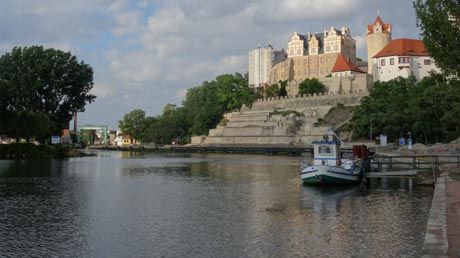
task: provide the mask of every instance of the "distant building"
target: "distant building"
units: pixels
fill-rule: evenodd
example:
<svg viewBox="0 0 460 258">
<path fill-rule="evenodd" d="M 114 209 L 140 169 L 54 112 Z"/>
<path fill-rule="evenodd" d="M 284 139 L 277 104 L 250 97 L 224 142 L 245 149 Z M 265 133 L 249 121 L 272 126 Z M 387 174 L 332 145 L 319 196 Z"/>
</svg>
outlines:
<svg viewBox="0 0 460 258">
<path fill-rule="evenodd" d="M 410 39 L 397 39 L 392 41 L 385 47 L 375 55 L 373 57 L 373 65 L 376 69 L 374 76 L 374 81 L 388 81 L 396 78 L 400 76 L 404 78 L 407 78 L 412 75 L 416 77 L 420 81 L 424 76 L 428 76 L 430 71 L 434 70 L 439 72 L 440 70 L 435 64 L 434 59 L 430 57 L 426 50 L 422 40 Z"/>
<path fill-rule="evenodd" d="M 261 87 L 269 82 L 270 73 L 272 66 L 286 59 L 286 52 L 283 50 L 279 51 L 275 51 L 271 45 L 266 46 L 268 47 L 259 47 L 250 51 L 249 52 L 249 68 L 248 72 L 249 76 L 249 86 L 254 88 Z"/>
<path fill-rule="evenodd" d="M 391 42 L 392 36 L 392 29 L 390 23 L 384 23 L 379 15 L 377 16 L 373 24 L 367 26 L 367 37 L 368 59 L 368 67 L 367 72 L 370 74 L 375 75 L 375 71 L 373 66 L 372 57 L 375 55 L 386 46 Z"/>
</svg>

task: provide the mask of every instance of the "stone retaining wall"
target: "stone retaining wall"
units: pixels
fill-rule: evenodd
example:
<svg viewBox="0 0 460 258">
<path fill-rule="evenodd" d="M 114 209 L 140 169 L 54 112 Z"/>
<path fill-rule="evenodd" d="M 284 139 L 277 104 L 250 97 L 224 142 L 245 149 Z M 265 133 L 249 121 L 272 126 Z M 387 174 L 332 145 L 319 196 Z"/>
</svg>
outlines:
<svg viewBox="0 0 460 258">
<path fill-rule="evenodd" d="M 242 111 L 225 114 L 225 118 L 228 120 L 226 126 L 218 126 L 214 129 L 211 129 L 208 136 L 204 136 L 192 137 L 192 144 L 268 144 L 291 145 L 297 145 L 301 146 L 310 145 L 312 140 L 321 139 L 325 131 L 325 128 L 315 128 L 313 125 L 319 118 L 324 117 L 331 108 L 339 104 L 348 105 L 358 105 L 361 99 L 369 94 L 367 90 L 342 94 L 329 93 L 306 96 L 260 99 L 253 103 L 250 109 L 246 107 Z M 299 114 L 288 114 L 276 113 L 284 111 L 295 111 Z"/>
</svg>

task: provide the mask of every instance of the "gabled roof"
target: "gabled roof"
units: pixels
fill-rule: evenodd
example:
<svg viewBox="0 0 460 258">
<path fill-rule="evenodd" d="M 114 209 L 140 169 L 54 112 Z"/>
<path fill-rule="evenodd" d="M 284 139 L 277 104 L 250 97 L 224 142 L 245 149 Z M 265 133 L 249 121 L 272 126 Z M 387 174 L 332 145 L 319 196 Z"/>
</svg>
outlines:
<svg viewBox="0 0 460 258">
<path fill-rule="evenodd" d="M 422 40 L 410 39 L 397 39 L 392 41 L 385 47 L 379 52 L 372 57 L 375 58 L 389 56 L 429 56 L 426 50 Z"/>
<path fill-rule="evenodd" d="M 382 33 L 385 33 L 390 34 L 391 32 L 391 23 L 387 23 L 385 24 L 382 20 L 380 16 L 377 16 L 376 19 L 373 24 L 369 25 L 368 26 L 368 35 L 374 33 L 374 25 L 376 24 L 380 24 L 382 27 Z"/>
<path fill-rule="evenodd" d="M 366 73 L 355 65 L 350 62 L 347 61 L 342 55 L 338 55 L 335 63 L 333 68 L 332 69 L 332 73 L 338 72 L 351 71 L 357 72 L 360 73 Z"/>
</svg>

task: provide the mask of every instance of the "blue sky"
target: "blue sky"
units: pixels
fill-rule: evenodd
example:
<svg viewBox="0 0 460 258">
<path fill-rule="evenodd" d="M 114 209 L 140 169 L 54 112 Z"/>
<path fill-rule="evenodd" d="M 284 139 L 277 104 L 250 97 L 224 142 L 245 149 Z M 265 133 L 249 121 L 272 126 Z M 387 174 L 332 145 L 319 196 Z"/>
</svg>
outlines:
<svg viewBox="0 0 460 258">
<path fill-rule="evenodd" d="M 95 102 L 87 106 L 85 112 L 79 114 L 79 124 L 107 125 L 114 130 L 125 114 L 134 109 L 144 109 L 147 116 L 158 116 L 167 103 L 181 104 L 187 89 L 200 85 L 204 80 L 210 80 L 223 73 L 247 72 L 248 50 L 270 43 L 277 49 L 287 48 L 287 42 L 294 31 L 302 34 L 320 32 L 332 25 L 336 27 L 349 27 L 357 43 L 357 56 L 367 59 L 366 40 L 366 26 L 375 20 L 378 8 L 384 22 L 390 22 L 393 26 L 393 38 L 419 38 L 420 31 L 416 26 L 415 14 L 410 0 L 331 0 L 327 1 L 305 0 L 148 0 L 0 0 L 0 55 L 11 51 L 14 46 L 42 45 L 47 48 L 55 48 L 70 52 L 94 68 L 94 84 L 93 92 L 97 97 Z"/>
</svg>

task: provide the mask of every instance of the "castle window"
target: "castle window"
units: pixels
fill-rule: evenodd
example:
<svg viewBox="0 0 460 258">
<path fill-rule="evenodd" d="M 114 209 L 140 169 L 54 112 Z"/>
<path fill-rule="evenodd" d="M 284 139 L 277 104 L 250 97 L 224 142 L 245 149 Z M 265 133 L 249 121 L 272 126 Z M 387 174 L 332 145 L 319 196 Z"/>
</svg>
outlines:
<svg viewBox="0 0 460 258">
<path fill-rule="evenodd" d="M 294 52 L 291 48 L 290 53 L 291 56 L 292 54 L 293 56 Z"/>
<path fill-rule="evenodd" d="M 304 65 L 308 64 L 307 63 L 307 60 L 305 58 L 304 60 Z"/>
<path fill-rule="evenodd" d="M 399 63 L 410 63 L 410 61 L 409 57 L 399 57 Z"/>
<path fill-rule="evenodd" d="M 427 59 L 424 60 L 424 65 L 431 65 L 431 60 Z"/>
<path fill-rule="evenodd" d="M 324 58 L 321 58 L 320 61 L 320 63 L 323 63 L 324 62 Z"/>
<path fill-rule="evenodd" d="M 316 48 L 311 48 L 311 54 L 316 54 Z"/>
<path fill-rule="evenodd" d="M 380 62 L 381 66 L 385 66 L 385 59 L 381 59 Z"/>
<path fill-rule="evenodd" d="M 330 52 L 330 47 L 329 44 L 326 48 L 326 52 Z"/>
<path fill-rule="evenodd" d="M 308 75 L 307 74 L 307 70 L 304 70 L 304 76 Z"/>
<path fill-rule="evenodd" d="M 338 51 L 339 49 L 338 45 L 334 45 L 334 51 Z"/>
<path fill-rule="evenodd" d="M 301 50 L 299 49 L 297 49 L 297 55 L 300 55 L 301 54 Z"/>
<path fill-rule="evenodd" d="M 394 58 L 390 58 L 390 65 L 394 65 Z"/>
</svg>

